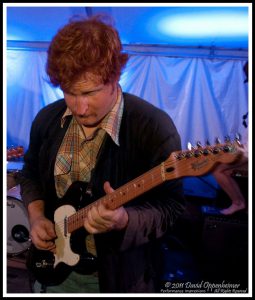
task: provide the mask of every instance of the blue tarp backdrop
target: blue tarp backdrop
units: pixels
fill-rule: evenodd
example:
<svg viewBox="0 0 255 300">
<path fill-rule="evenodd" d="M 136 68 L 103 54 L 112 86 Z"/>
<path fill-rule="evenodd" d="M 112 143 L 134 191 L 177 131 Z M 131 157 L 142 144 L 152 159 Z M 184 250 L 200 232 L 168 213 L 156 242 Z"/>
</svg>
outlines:
<svg viewBox="0 0 255 300">
<path fill-rule="evenodd" d="M 157 55 L 143 55 L 139 54 L 130 54 L 129 61 L 121 77 L 120 83 L 123 90 L 139 96 L 167 112 L 173 119 L 180 134 L 183 150 L 190 141 L 194 146 L 198 140 L 204 145 L 208 139 L 212 145 L 217 137 L 224 141 L 224 136 L 229 135 L 233 140 L 236 133 L 241 134 L 245 143 L 247 130 L 242 123 L 242 116 L 248 112 L 248 90 L 243 69 L 246 59 L 228 59 L 189 57 L 173 57 Z M 62 97 L 62 91 L 51 86 L 45 72 L 46 50 L 35 50 L 29 51 L 22 49 L 11 50 L 7 50 L 7 145 L 23 145 L 26 149 L 28 145 L 30 128 L 33 119 L 39 110 L 46 105 Z M 185 184 L 185 189 L 188 194 L 210 197 L 214 197 L 217 187 L 213 178 L 206 176 L 204 181 L 192 177 Z"/>
</svg>

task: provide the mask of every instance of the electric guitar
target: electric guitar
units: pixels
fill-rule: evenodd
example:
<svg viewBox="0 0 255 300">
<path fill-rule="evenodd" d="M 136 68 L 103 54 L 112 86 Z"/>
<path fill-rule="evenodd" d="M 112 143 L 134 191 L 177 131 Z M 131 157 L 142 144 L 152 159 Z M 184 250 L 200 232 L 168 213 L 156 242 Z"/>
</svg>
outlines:
<svg viewBox="0 0 255 300">
<path fill-rule="evenodd" d="M 73 269 L 82 264 L 87 274 L 91 273 L 96 270 L 96 257 L 86 250 L 85 242 L 80 246 L 76 247 L 77 241 L 84 241 L 87 234 L 83 225 L 89 209 L 93 206 L 97 205 L 101 202 L 111 209 L 115 209 L 121 206 L 149 190 L 161 184 L 166 181 L 189 176 L 201 176 L 213 170 L 216 165 L 221 163 L 230 164 L 239 160 L 242 156 L 241 144 L 236 140 L 234 143 L 228 142 L 224 144 L 217 144 L 213 146 L 201 147 L 194 148 L 190 150 L 173 152 L 168 159 L 152 169 L 122 186 L 116 189 L 113 193 L 107 194 L 96 201 L 81 209 L 77 210 L 72 206 L 67 204 L 63 205 L 56 209 L 54 216 L 55 228 L 57 237 L 55 241 L 56 247 L 56 253 L 44 250 L 39 250 L 32 245 L 29 251 L 27 262 L 27 267 L 34 275 L 37 280 L 45 285 L 57 284 L 63 281 Z M 85 196 L 86 184 L 82 182 L 74 182 L 68 190 L 63 199 L 64 203 L 75 199 L 79 202 L 81 198 Z"/>
</svg>

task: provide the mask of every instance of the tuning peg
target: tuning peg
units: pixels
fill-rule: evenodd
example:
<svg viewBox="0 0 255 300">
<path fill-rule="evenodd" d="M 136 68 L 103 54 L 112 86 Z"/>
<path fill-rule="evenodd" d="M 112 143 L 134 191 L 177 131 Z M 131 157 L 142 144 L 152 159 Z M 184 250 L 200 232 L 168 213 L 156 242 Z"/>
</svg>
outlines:
<svg viewBox="0 0 255 300">
<path fill-rule="evenodd" d="M 187 144 L 187 149 L 190 150 L 194 149 L 191 143 L 189 141 Z"/>
<path fill-rule="evenodd" d="M 197 157 L 201 156 L 202 152 L 203 154 L 202 145 L 200 141 L 197 141 L 196 146 L 197 144 L 197 149 L 194 150 L 194 156 Z"/>
<path fill-rule="evenodd" d="M 225 136 L 225 139 L 224 139 L 226 143 L 229 143 L 231 141 L 230 136 L 226 135 L 228 136 Z"/>
<path fill-rule="evenodd" d="M 239 141 L 240 143 L 241 139 L 241 134 L 240 133 L 236 133 L 235 137 L 235 141 Z"/>
<path fill-rule="evenodd" d="M 241 138 L 241 134 L 237 133 L 235 138 L 235 142 L 239 145 L 238 146 L 242 147 Z"/>
<path fill-rule="evenodd" d="M 217 144 L 220 144 L 221 142 L 219 138 L 217 137 L 215 140 L 216 145 Z"/>
<path fill-rule="evenodd" d="M 232 148 L 231 141 L 230 137 L 228 136 L 229 135 L 225 136 L 224 142 L 225 140 L 225 146 L 224 144 L 222 148 L 224 152 L 230 152 Z"/>
<path fill-rule="evenodd" d="M 209 140 L 206 140 L 206 145 L 209 146 L 210 146 L 210 144 Z"/>
<path fill-rule="evenodd" d="M 202 148 L 202 145 L 200 141 L 199 142 L 198 140 L 196 144 L 198 148 Z"/>
</svg>

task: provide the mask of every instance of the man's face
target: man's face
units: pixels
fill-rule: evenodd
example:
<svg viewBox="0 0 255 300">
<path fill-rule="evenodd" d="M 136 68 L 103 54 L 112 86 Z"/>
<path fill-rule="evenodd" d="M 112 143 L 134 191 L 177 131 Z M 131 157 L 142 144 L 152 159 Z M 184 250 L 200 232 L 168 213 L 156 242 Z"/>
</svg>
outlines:
<svg viewBox="0 0 255 300">
<path fill-rule="evenodd" d="M 117 82 L 107 84 L 99 83 L 95 83 L 99 81 L 96 81 L 88 79 L 80 79 L 73 84 L 69 91 L 64 91 L 65 101 L 68 107 L 72 112 L 74 116 L 79 124 L 88 127 L 96 127 L 105 116 L 112 108 L 116 102 L 117 98 Z"/>
</svg>

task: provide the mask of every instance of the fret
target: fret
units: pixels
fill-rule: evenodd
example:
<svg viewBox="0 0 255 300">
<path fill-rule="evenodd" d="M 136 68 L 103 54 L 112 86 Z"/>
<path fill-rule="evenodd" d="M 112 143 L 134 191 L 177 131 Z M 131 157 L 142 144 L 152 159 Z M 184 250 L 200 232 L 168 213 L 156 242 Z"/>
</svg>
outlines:
<svg viewBox="0 0 255 300">
<path fill-rule="evenodd" d="M 98 205 L 101 200 L 106 206 L 107 206 L 111 209 L 115 209 L 121 206 L 140 195 L 163 182 L 161 174 L 162 173 L 161 166 L 157 166 L 148 172 L 117 189 L 112 193 L 104 196 L 98 200 L 84 208 L 80 210 L 68 218 L 67 222 L 68 224 L 68 232 L 72 232 L 77 229 L 83 226 L 84 221 L 87 215 L 87 211 L 91 206 Z"/>
</svg>

